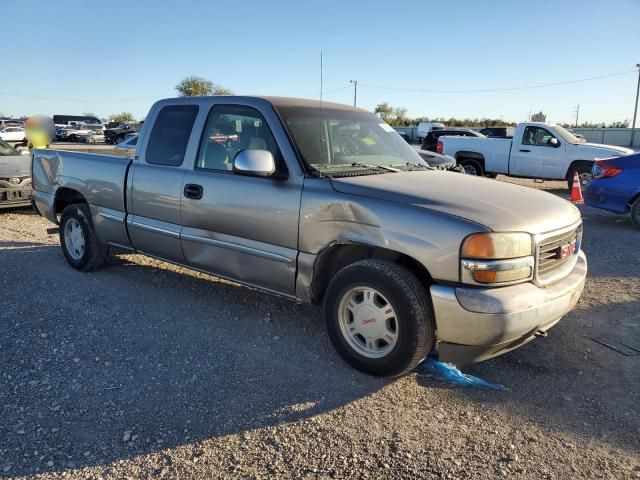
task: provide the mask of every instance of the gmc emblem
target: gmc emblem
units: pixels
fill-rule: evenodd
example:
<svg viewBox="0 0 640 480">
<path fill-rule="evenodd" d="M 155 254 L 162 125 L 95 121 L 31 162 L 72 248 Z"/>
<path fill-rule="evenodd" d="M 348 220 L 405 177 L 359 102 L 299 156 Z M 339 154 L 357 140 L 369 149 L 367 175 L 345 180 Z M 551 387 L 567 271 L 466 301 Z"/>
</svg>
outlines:
<svg viewBox="0 0 640 480">
<path fill-rule="evenodd" d="M 576 240 L 573 240 L 572 242 L 563 246 L 559 247 L 558 257 L 557 258 L 561 260 L 565 259 L 571 255 L 575 252 L 576 244 Z"/>
</svg>

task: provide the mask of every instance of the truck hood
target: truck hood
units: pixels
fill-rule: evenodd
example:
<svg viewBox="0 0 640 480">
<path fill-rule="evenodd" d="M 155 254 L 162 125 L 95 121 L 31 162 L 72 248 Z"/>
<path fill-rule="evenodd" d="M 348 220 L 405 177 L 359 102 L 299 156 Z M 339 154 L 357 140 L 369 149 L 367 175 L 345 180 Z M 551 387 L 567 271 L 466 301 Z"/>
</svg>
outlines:
<svg viewBox="0 0 640 480">
<path fill-rule="evenodd" d="M 402 203 L 441 212 L 463 218 L 480 224 L 494 231 L 522 231 L 534 234 L 542 233 L 565 227 L 577 222 L 581 219 L 579 210 L 569 202 L 549 193 L 526 187 L 474 176 L 444 171 L 412 171 L 330 179 L 334 189 L 343 193 Z"/>
<path fill-rule="evenodd" d="M 29 175 L 30 173 L 31 155 L 11 155 L 9 156 L 0 156 L 0 178 L 5 178 L 15 176 Z"/>
<path fill-rule="evenodd" d="M 632 154 L 634 152 L 632 149 L 616 146 L 591 143 L 582 143 L 578 144 L 574 144 L 573 146 L 581 157 L 584 156 L 585 160 L 608 158 Z"/>
</svg>

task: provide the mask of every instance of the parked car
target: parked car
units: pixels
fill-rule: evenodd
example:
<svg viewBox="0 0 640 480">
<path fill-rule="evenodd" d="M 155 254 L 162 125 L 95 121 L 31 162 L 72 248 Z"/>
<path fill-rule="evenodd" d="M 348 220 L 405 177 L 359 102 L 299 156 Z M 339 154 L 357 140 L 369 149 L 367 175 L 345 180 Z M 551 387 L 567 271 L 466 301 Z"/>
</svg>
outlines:
<svg viewBox="0 0 640 480">
<path fill-rule="evenodd" d="M 127 150 L 125 151 L 131 152 L 135 151 L 138 139 L 138 134 L 128 134 L 124 141 L 116 145 L 115 149 Z"/>
<path fill-rule="evenodd" d="M 104 143 L 105 141 L 104 130 L 94 130 L 84 133 L 74 133 L 76 141 L 83 143 L 89 143 L 93 144 L 100 143 Z"/>
<path fill-rule="evenodd" d="M 482 176 L 486 174 L 502 174 L 511 176 L 549 180 L 565 180 L 570 188 L 574 175 L 577 171 L 583 186 L 587 184 L 591 177 L 591 170 L 595 159 L 632 154 L 632 149 L 615 146 L 583 143 L 564 128 L 558 125 L 539 122 L 525 122 L 517 125 L 513 140 L 496 138 L 441 137 L 438 143 L 437 152 L 452 156 L 463 166 L 468 174 Z"/>
<path fill-rule="evenodd" d="M 433 130 L 437 130 L 446 128 L 444 124 L 436 122 L 419 122 L 417 129 L 417 138 L 419 143 L 422 143 L 427 134 Z"/>
<path fill-rule="evenodd" d="M 24 122 L 25 121 L 16 119 L 8 118 L 4 118 L 0 119 L 0 129 L 4 128 L 5 127 L 24 127 Z"/>
<path fill-rule="evenodd" d="M 76 142 L 83 141 L 81 137 L 94 134 L 99 131 L 101 135 L 104 140 L 104 129 L 102 125 L 90 124 L 81 124 L 71 129 L 66 129 L 66 135 L 65 139 L 69 141 Z"/>
<path fill-rule="evenodd" d="M 54 138 L 58 141 L 68 141 L 71 134 L 79 130 L 74 124 L 69 126 L 56 128 Z"/>
<path fill-rule="evenodd" d="M 584 197 L 585 203 L 593 207 L 621 214 L 630 214 L 631 222 L 640 229 L 640 152 L 632 155 L 595 161 L 592 172 L 592 177 L 584 191 Z"/>
<path fill-rule="evenodd" d="M 92 116 L 80 115 L 63 115 L 57 114 L 53 116 L 53 121 L 56 126 L 63 127 L 73 125 L 83 124 L 102 125 L 101 120 L 96 117 Z"/>
<path fill-rule="evenodd" d="M 584 135 L 576 133 L 573 129 L 568 128 L 566 129 L 570 132 L 583 143 L 586 143 L 587 141 L 586 137 Z"/>
<path fill-rule="evenodd" d="M 398 135 L 399 135 L 408 143 L 410 143 L 410 140 L 409 135 L 405 132 L 403 132 L 397 131 Z"/>
<path fill-rule="evenodd" d="M 429 151 L 436 152 L 438 140 L 441 136 L 452 136 L 475 137 L 483 137 L 483 135 L 473 130 L 464 128 L 443 128 L 445 129 L 431 130 L 424 139 L 420 149 Z"/>
<path fill-rule="evenodd" d="M 125 139 L 126 135 L 137 132 L 139 124 L 135 122 L 125 122 L 118 125 L 117 127 L 108 129 L 105 130 L 105 138 L 106 142 L 115 145 L 121 143 Z"/>
<path fill-rule="evenodd" d="M 25 139 L 25 129 L 22 127 L 12 126 L 8 126 L 0 130 L 0 138 L 6 142 L 23 142 Z"/>
<path fill-rule="evenodd" d="M 478 132 L 487 137 L 494 138 L 513 138 L 514 132 L 514 127 L 487 127 L 480 130 Z"/>
<path fill-rule="evenodd" d="M 32 167 L 37 211 L 59 226 L 61 250 L 71 267 L 83 271 L 95 270 L 105 264 L 111 245 L 157 257 L 302 302 L 322 304 L 329 337 L 342 357 L 356 368 L 372 374 L 395 376 L 408 372 L 434 350 L 445 361 L 468 363 L 500 355 L 545 334 L 579 300 L 588 267 L 581 249 L 582 224 L 579 210 L 566 200 L 539 190 L 428 168 L 415 150 L 376 116 L 367 111 L 340 104 L 287 98 L 218 96 L 165 99 L 154 104 L 142 129 L 134 158 L 49 150 L 36 150 Z"/>
<path fill-rule="evenodd" d="M 0 209 L 5 208 L 9 208 L 30 205 L 32 193 L 30 168 L 31 162 L 31 158 L 28 150 L 23 153 L 18 151 L 3 140 L 0 140 Z"/>
<path fill-rule="evenodd" d="M 417 152 L 422 159 L 431 167 L 435 169 L 442 170 L 446 170 L 453 171 L 461 173 L 465 173 L 464 169 L 460 166 L 459 166 L 454 158 L 446 155 L 439 154 L 435 152 L 424 150 L 417 150 Z"/>
</svg>

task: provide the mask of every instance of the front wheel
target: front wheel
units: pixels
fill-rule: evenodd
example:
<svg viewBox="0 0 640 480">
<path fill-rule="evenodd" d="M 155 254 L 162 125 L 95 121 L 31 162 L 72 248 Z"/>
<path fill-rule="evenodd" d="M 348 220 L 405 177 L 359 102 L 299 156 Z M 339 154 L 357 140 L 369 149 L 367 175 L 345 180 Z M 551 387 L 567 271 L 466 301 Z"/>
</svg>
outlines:
<svg viewBox="0 0 640 480">
<path fill-rule="evenodd" d="M 369 374 L 384 376 L 400 376 L 415 368 L 431 351 L 435 342 L 435 328 L 427 291 L 413 274 L 399 265 L 386 261 L 371 259 L 356 262 L 340 270 L 330 282 L 325 295 L 323 309 L 328 334 L 334 346 L 343 359 L 357 369 Z"/>
<path fill-rule="evenodd" d="M 640 197 L 634 201 L 634 202 L 631 207 L 630 214 L 632 223 L 636 228 L 640 228 Z"/>
<path fill-rule="evenodd" d="M 85 204 L 73 204 L 66 207 L 62 212 L 59 231 L 61 247 L 68 263 L 75 269 L 86 272 L 96 270 L 104 265 L 109 254 L 109 247 L 100 242 L 94 228 L 89 207 Z"/>
</svg>

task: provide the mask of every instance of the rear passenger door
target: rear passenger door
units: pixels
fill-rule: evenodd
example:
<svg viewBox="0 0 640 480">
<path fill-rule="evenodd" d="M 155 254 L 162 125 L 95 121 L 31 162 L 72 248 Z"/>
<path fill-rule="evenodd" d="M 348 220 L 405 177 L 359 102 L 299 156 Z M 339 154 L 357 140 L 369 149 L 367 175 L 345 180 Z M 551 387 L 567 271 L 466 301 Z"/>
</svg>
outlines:
<svg viewBox="0 0 640 480">
<path fill-rule="evenodd" d="M 194 123 L 198 113 L 198 106 L 190 104 L 161 106 L 155 113 L 155 118 L 150 118 L 152 127 L 147 139 L 143 140 L 142 148 L 132 167 L 128 177 L 128 229 L 132 244 L 138 250 L 147 254 L 180 263 L 185 263 L 180 240 L 181 221 L 180 216 L 180 205 L 182 197 L 182 185 L 185 172 L 185 157 L 193 158 L 194 152 L 188 152 Z"/>
<path fill-rule="evenodd" d="M 293 294 L 295 289 L 299 212 L 303 178 L 289 170 L 282 152 L 291 152 L 282 128 L 273 111 L 247 105 L 219 104 L 212 107 L 207 117 L 193 168 L 184 175 L 182 206 L 182 246 L 187 263 L 192 266 L 221 276 L 287 294 Z M 244 149 L 270 150 L 277 162 L 276 178 L 247 176 L 234 173 L 233 162 L 236 155 Z"/>
</svg>

